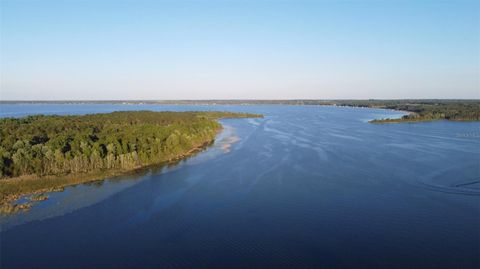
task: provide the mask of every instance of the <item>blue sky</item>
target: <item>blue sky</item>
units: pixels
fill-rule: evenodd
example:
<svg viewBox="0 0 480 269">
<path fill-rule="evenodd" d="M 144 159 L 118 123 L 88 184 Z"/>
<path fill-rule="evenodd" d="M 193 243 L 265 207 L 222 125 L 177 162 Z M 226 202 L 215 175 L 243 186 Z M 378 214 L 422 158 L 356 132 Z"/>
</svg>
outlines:
<svg viewBox="0 0 480 269">
<path fill-rule="evenodd" d="M 273 99 L 310 98 L 326 99 L 337 98 L 480 98 L 480 17 L 480 5 L 475 1 L 279 1 L 100 1 L 41 1 L 1 0 L 1 83 L 0 96 L 1 100 L 110 99 L 231 99 L 246 98 Z"/>
</svg>

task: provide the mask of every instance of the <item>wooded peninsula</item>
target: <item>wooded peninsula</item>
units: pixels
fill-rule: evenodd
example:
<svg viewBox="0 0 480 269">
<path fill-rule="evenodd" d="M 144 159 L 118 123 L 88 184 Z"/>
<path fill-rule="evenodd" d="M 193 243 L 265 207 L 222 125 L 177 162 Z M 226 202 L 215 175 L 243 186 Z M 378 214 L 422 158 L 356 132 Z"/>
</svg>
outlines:
<svg viewBox="0 0 480 269">
<path fill-rule="evenodd" d="M 21 118 L 0 118 L 0 203 L 15 199 L 18 195 L 52 190 L 69 185 L 96 180 L 128 171 L 181 158 L 211 143 L 222 127 L 217 119 L 230 118 L 264 117 L 257 114 L 222 112 L 167 112 L 134 111 L 130 112 L 119 112 L 73 116 L 52 116 L 38 115 Z"/>
<path fill-rule="evenodd" d="M 345 106 L 362 107 L 388 109 L 403 111 L 409 112 L 410 113 L 399 118 L 389 119 L 376 119 L 369 122 L 374 123 L 384 123 L 407 122 L 436 121 L 434 120 L 467 121 L 480 121 L 480 101 L 476 100 L 369 100 L 367 101 L 343 101 L 336 103 L 336 105 Z"/>
</svg>

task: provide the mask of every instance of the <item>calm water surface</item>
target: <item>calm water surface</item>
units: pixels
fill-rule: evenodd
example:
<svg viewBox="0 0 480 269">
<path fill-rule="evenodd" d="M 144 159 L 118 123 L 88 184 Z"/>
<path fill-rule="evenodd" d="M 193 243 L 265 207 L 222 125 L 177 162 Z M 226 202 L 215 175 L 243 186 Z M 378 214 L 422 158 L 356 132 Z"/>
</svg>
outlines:
<svg viewBox="0 0 480 269">
<path fill-rule="evenodd" d="M 368 119 L 400 116 L 399 112 L 369 109 L 309 106 L 167 106 L 145 105 L 1 105 L 0 112 L 1 117 L 17 117 L 29 114 L 79 114 L 125 110 L 221 110 L 263 113 L 265 119 L 245 119 L 223 120 L 225 128 L 212 147 L 178 164 L 167 167 L 156 167 L 100 182 L 69 187 L 63 192 L 49 194 L 49 200 L 36 204 L 30 212 L 1 218 L 0 254 L 1 268 L 480 268 L 480 123 L 442 122 L 376 125 L 367 123 Z"/>
</svg>

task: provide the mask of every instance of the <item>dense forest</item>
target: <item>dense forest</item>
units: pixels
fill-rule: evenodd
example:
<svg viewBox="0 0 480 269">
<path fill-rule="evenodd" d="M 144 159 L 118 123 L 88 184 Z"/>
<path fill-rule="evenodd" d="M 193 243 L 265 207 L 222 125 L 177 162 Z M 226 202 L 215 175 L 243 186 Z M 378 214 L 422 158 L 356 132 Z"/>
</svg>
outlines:
<svg viewBox="0 0 480 269">
<path fill-rule="evenodd" d="M 183 156 L 192 150 L 208 143 L 214 139 L 221 126 L 215 119 L 226 118 L 261 117 L 260 115 L 240 113 L 220 112 L 164 112 L 137 111 L 133 112 L 116 112 L 105 114 L 96 114 L 76 116 L 49 116 L 39 115 L 20 118 L 0 118 L 0 181 L 10 178 L 34 175 L 39 180 L 45 176 L 59 176 L 63 175 L 89 173 L 112 169 L 123 170 L 129 170 L 139 167 L 166 161 Z"/>
</svg>

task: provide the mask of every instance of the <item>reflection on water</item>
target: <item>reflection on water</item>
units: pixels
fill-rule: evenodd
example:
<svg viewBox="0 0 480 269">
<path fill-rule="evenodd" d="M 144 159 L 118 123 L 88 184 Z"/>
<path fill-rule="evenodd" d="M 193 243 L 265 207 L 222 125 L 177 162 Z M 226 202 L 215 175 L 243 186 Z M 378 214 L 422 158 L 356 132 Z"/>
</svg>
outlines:
<svg viewBox="0 0 480 269">
<path fill-rule="evenodd" d="M 49 200 L 40 203 L 27 213 L 3 220 L 0 249 L 2 268 L 308 268 L 479 268 L 480 234 L 480 140 L 478 136 L 458 134 L 480 134 L 480 122 L 440 122 L 371 125 L 365 121 L 386 115 L 399 116 L 398 112 L 372 109 L 308 106 L 167 106 L 76 105 L 68 106 L 46 105 L 10 107 L 6 113 L 23 115 L 30 109 L 37 112 L 81 113 L 130 109 L 173 110 L 215 110 L 260 113 L 266 116 L 262 119 L 237 119 L 221 120 L 225 127 L 210 148 L 172 166 L 154 167 L 99 183 L 71 187 L 60 193 L 52 193 Z"/>
</svg>

